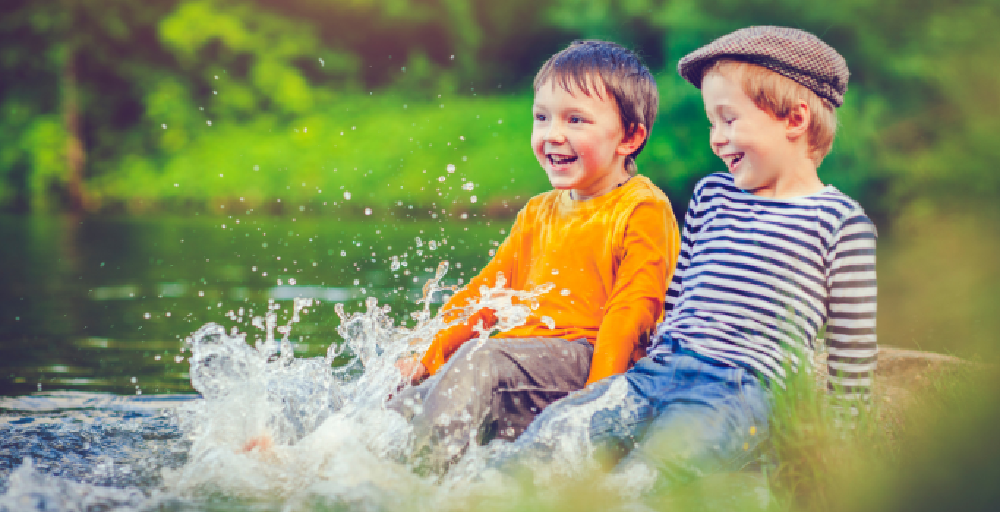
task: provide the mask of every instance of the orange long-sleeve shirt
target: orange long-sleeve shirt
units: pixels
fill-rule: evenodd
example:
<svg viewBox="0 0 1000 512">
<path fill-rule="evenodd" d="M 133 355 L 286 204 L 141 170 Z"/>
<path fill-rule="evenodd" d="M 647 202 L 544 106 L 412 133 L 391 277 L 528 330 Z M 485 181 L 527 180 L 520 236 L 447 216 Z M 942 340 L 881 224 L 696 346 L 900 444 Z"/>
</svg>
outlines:
<svg viewBox="0 0 1000 512">
<path fill-rule="evenodd" d="M 481 285 L 494 286 L 498 272 L 502 272 L 510 289 L 529 290 L 541 284 L 553 283 L 556 287 L 538 298 L 539 305 L 524 325 L 496 334 L 495 338 L 551 337 L 571 340 L 585 338 L 595 346 L 588 384 L 625 370 L 644 353 L 645 347 L 639 346 L 640 335 L 652 327 L 661 315 L 667 286 L 672 276 L 679 252 L 680 238 L 676 222 L 667 197 L 644 176 L 635 176 L 623 186 L 596 198 L 580 201 L 571 199 L 568 191 L 553 190 L 533 197 L 519 213 L 507 239 L 500 245 L 494 257 L 466 287 L 456 293 L 443 307 L 446 315 L 451 307 L 464 306 L 470 298 L 478 298 Z M 435 373 L 461 345 L 473 336 L 473 327 L 481 319 L 487 327 L 496 323 L 493 310 L 485 308 L 475 313 L 468 321 L 439 332 L 421 361 L 431 374 Z M 554 319 L 555 328 L 551 329 L 540 321 L 544 315 Z"/>
</svg>

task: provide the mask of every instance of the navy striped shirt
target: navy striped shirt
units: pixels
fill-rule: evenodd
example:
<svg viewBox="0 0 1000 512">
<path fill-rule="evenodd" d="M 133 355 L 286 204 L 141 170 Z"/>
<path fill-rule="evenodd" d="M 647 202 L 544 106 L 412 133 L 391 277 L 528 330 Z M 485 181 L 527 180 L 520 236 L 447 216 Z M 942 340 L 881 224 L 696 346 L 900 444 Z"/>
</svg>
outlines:
<svg viewBox="0 0 1000 512">
<path fill-rule="evenodd" d="M 730 174 L 713 174 L 698 182 L 683 226 L 681 250 L 676 270 L 666 296 L 666 320 L 659 325 L 649 355 L 671 351 L 664 334 L 680 347 L 708 358 L 748 369 L 767 379 L 783 385 L 786 363 L 798 368 L 800 355 L 811 358 L 815 350 L 817 336 L 824 324 L 830 385 L 851 400 L 868 396 L 877 355 L 876 329 L 875 227 L 857 202 L 830 186 L 811 196 L 783 199 L 761 198 L 736 187 Z"/>
</svg>

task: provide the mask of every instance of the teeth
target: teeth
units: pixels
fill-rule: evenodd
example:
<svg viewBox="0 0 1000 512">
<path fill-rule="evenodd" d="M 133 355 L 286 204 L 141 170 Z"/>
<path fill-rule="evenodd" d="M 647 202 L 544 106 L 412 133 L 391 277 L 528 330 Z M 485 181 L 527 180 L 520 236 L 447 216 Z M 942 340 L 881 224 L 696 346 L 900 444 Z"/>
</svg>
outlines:
<svg viewBox="0 0 1000 512">
<path fill-rule="evenodd" d="M 558 165 L 563 164 L 570 163 L 576 160 L 577 157 L 572 156 L 548 155 L 549 160 L 554 164 Z"/>
</svg>

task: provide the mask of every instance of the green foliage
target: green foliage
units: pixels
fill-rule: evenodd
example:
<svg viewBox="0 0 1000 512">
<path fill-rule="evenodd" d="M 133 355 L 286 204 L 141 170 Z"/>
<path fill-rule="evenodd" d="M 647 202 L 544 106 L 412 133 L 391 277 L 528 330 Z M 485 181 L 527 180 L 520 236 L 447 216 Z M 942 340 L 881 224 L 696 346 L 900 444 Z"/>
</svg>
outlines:
<svg viewBox="0 0 1000 512">
<path fill-rule="evenodd" d="M 351 186 L 383 207 L 407 197 L 429 207 L 425 177 L 407 174 L 448 164 L 446 153 L 405 147 L 420 125 L 414 112 L 424 112 L 425 129 L 466 135 L 481 189 L 476 194 L 487 202 L 522 197 L 545 190 L 527 150 L 528 124 L 507 125 L 492 142 L 492 129 L 467 120 L 482 112 L 511 122 L 526 117 L 530 78 L 545 58 L 575 38 L 608 38 L 638 49 L 656 73 L 661 93 L 661 113 L 639 167 L 681 204 L 700 175 L 723 169 L 709 152 L 699 92 L 677 76 L 673 68 L 682 55 L 729 31 L 752 24 L 789 25 L 815 32 L 845 54 L 853 74 L 846 104 L 839 112 L 842 127 L 833 151 L 820 169 L 822 178 L 860 200 L 877 220 L 910 210 L 932 212 L 957 204 L 988 203 L 1000 192 L 1000 179 L 990 164 L 1000 156 L 990 137 L 1000 129 L 1000 75 L 988 64 L 1000 58 L 1000 6 L 987 0 L 921 2 L 856 0 L 818 6 L 791 0 L 569 0 L 490 2 L 479 0 L 292 0 L 280 4 L 255 0 L 160 0 L 143 4 L 121 0 L 63 0 L 59 10 L 17 0 L 5 4 L 0 29 L 0 104 L 39 118 L 0 122 L 0 201 L 8 208 L 57 202 L 65 197 L 68 167 L 64 141 L 73 131 L 53 128 L 73 108 L 79 109 L 86 160 L 84 184 L 96 207 L 130 202 L 137 192 L 154 199 L 244 196 L 277 199 L 305 181 L 327 189 Z M 402 158 L 401 184 L 419 187 L 403 196 L 344 176 L 341 169 L 387 170 Z M 359 126 L 350 145 L 338 144 L 339 126 Z M 272 175 L 241 174 L 255 160 Z M 65 93 L 79 89 L 79 108 L 64 101 Z M 388 137 L 381 143 L 369 128 L 373 119 Z M 513 168 L 514 185 L 497 177 Z M 331 165 L 339 170 L 337 177 L 319 172 Z M 220 173 L 235 179 L 208 180 Z M 493 180 L 509 188 L 494 190 Z"/>
<path fill-rule="evenodd" d="M 186 123 L 170 121 L 150 127 L 162 146 L 177 149 L 154 165 L 140 154 L 124 160 L 117 168 L 92 181 L 93 192 L 108 200 L 136 195 L 148 200 L 193 198 L 205 202 L 242 197 L 256 204 L 277 200 L 317 203 L 343 201 L 345 191 L 352 193 L 352 203 L 362 207 L 416 206 L 478 209 L 489 204 L 490 197 L 525 198 L 546 188 L 547 180 L 535 161 L 528 144 L 531 117 L 519 114 L 530 110 L 529 99 L 521 97 L 481 100 L 465 97 L 441 98 L 440 103 L 411 105 L 398 96 L 371 96 L 348 103 L 332 102 L 324 105 L 323 113 L 280 120 L 277 116 L 260 116 L 246 123 L 230 123 L 226 119 Z"/>
</svg>

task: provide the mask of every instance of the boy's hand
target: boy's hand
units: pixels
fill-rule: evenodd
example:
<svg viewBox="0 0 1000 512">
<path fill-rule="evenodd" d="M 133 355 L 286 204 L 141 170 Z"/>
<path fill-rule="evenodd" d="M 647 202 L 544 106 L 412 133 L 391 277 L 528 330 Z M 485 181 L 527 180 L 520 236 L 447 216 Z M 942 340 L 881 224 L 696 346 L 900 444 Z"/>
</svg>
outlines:
<svg viewBox="0 0 1000 512">
<path fill-rule="evenodd" d="M 268 435 L 264 434 L 264 435 L 253 436 L 243 445 L 242 452 L 249 452 L 253 451 L 264 452 L 269 452 L 273 447 L 273 439 Z"/>
<path fill-rule="evenodd" d="M 409 379 L 410 385 L 416 385 L 420 383 L 428 377 L 429 373 L 427 369 L 421 361 L 419 355 L 413 355 L 398 359 L 394 364 L 400 371 L 404 379 Z"/>
</svg>

